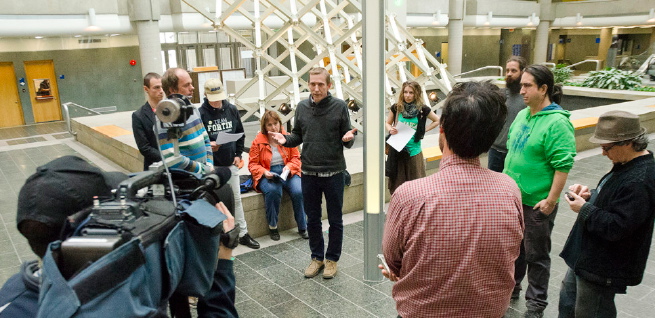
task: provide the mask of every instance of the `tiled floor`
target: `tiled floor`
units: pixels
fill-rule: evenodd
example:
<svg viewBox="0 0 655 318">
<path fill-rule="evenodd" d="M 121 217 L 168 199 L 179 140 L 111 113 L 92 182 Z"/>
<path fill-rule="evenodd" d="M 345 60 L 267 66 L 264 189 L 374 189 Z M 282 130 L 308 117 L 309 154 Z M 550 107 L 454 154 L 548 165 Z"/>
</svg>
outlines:
<svg viewBox="0 0 655 318">
<path fill-rule="evenodd" d="M 266 237 L 257 238 L 266 247 L 255 251 L 242 247 L 236 249 L 235 268 L 237 279 L 237 307 L 241 317 L 396 317 L 395 305 L 391 296 L 392 283 L 388 281 L 369 282 L 363 281 L 363 244 L 362 211 L 344 216 L 346 221 L 343 254 L 339 264 L 339 273 L 333 280 L 323 280 L 320 275 L 311 279 L 304 278 L 303 271 L 309 262 L 309 250 L 307 241 L 299 238 L 292 232 L 282 233 L 282 243 L 273 242 Z M 15 213 L 17 195 L 26 178 L 34 172 L 36 167 L 58 157 L 71 154 L 80 156 L 106 170 L 121 170 L 117 166 L 91 150 L 73 140 L 61 122 L 7 129 L 0 129 L 0 233 L 0 284 L 17 271 L 21 262 L 35 258 L 24 239 L 15 228 Z M 628 294 L 616 296 L 620 317 L 652 317 L 655 310 L 655 247 L 652 247 L 643 284 L 628 289 Z M 552 269 L 550 284 L 550 304 L 546 311 L 546 317 L 557 317 L 558 287 L 567 267 L 558 255 L 561 250 L 576 216 L 565 204 L 561 204 L 553 234 Z M 592 150 L 580 154 L 566 184 L 580 183 L 594 186 L 603 173 L 611 167 L 609 160 L 601 155 L 598 150 Z M 520 317 L 525 308 L 525 300 L 519 300 L 512 303 L 505 317 Z M 11 140 L 26 140 L 11 144 Z M 652 144 L 648 149 L 655 150 Z"/>
</svg>

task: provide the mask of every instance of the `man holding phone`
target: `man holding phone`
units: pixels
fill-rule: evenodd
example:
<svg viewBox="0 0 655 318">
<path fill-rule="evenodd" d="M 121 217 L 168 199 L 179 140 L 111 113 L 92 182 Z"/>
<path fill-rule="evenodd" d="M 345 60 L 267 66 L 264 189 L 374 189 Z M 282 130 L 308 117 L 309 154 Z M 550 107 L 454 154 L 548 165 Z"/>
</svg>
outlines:
<svg viewBox="0 0 655 318">
<path fill-rule="evenodd" d="M 652 240 L 655 216 L 655 161 L 652 152 L 646 150 L 648 143 L 645 128 L 641 127 L 638 116 L 624 111 L 610 111 L 600 116 L 594 135 L 588 140 L 601 145 L 602 154 L 608 157 L 614 165 L 611 171 L 601 179 L 596 189 L 591 190 L 586 186 L 578 184 L 570 186 L 565 199 L 570 207 L 578 216 L 560 256 L 564 259 L 569 268 L 562 282 L 559 305 L 559 317 L 616 317 L 617 313 L 614 301 L 615 294 L 625 294 L 628 286 L 638 285 L 642 280 Z"/>
</svg>

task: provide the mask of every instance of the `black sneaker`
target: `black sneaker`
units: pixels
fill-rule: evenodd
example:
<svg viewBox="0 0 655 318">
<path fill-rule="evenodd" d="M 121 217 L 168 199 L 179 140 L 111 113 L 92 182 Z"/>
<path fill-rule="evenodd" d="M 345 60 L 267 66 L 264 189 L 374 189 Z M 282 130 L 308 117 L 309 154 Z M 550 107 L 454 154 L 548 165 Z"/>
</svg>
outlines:
<svg viewBox="0 0 655 318">
<path fill-rule="evenodd" d="M 239 238 L 239 244 L 242 245 L 248 246 L 250 248 L 254 249 L 258 249 L 260 248 L 260 244 L 252 238 L 249 234 L 245 234 L 243 237 Z"/>
<path fill-rule="evenodd" d="M 280 240 L 280 235 L 278 229 L 269 229 L 269 235 L 272 240 L 276 241 Z"/>
<path fill-rule="evenodd" d="M 306 230 L 302 230 L 298 232 L 301 238 L 305 239 L 309 239 L 309 236 Z"/>
</svg>

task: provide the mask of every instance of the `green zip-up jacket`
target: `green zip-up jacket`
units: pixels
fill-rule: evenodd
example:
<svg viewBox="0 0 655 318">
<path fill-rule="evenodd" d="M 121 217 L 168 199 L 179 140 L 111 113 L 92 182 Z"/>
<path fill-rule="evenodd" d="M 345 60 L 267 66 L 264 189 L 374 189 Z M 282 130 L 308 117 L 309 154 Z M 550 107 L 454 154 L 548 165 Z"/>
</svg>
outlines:
<svg viewBox="0 0 655 318">
<path fill-rule="evenodd" d="M 562 108 L 557 104 L 553 103 L 532 116 L 528 107 L 520 111 L 510 127 L 507 144 L 508 152 L 505 161 L 504 173 L 514 179 L 521 191 L 523 205 L 533 206 L 543 199 L 547 198 L 553 181 L 555 171 L 568 173 L 573 165 L 576 154 L 576 146 L 573 126 L 569 119 L 570 113 Z"/>
</svg>

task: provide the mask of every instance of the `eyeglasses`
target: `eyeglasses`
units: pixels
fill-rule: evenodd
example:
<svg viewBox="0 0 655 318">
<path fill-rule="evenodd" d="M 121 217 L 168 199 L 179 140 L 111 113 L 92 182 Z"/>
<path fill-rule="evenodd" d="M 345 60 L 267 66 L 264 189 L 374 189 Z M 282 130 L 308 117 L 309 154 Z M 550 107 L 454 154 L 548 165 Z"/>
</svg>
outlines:
<svg viewBox="0 0 655 318">
<path fill-rule="evenodd" d="M 613 147 L 617 145 L 616 143 L 613 143 L 607 146 L 601 146 L 602 150 L 605 152 L 609 152 Z"/>
</svg>

